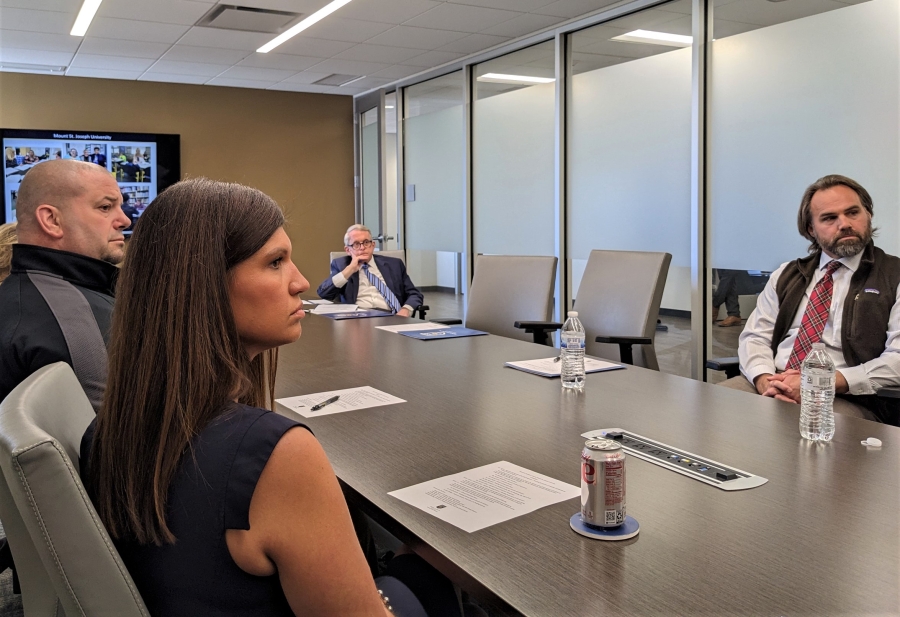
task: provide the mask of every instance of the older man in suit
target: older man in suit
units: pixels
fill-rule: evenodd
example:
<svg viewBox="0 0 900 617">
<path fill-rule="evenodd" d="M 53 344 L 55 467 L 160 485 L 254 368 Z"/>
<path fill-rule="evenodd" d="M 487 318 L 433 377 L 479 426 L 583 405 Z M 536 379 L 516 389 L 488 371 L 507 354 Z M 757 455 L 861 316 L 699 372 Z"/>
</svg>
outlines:
<svg viewBox="0 0 900 617">
<path fill-rule="evenodd" d="M 316 290 L 322 299 L 356 304 L 362 309 L 381 309 L 403 316 L 410 316 L 415 309 L 423 303 L 423 296 L 410 279 L 402 260 L 379 255 L 373 251 L 375 244 L 367 227 L 358 224 L 349 227 L 344 237 L 345 249 L 349 256 L 333 260 L 331 264 L 331 275 Z"/>
</svg>

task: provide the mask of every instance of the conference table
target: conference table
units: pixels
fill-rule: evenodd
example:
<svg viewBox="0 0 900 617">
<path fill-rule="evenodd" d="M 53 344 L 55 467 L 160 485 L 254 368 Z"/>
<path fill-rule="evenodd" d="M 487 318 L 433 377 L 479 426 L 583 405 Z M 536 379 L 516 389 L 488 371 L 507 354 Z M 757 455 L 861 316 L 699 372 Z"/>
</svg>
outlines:
<svg viewBox="0 0 900 617">
<path fill-rule="evenodd" d="M 504 367 L 504 362 L 553 356 L 552 348 L 493 335 L 444 340 L 417 340 L 374 327 L 415 322 L 397 317 L 343 320 L 307 315 L 299 342 L 281 348 L 275 396 L 284 397 L 369 385 L 408 402 L 304 420 L 322 444 L 350 500 L 467 591 L 500 614 L 537 616 L 640 615 L 900 615 L 900 429 L 838 415 L 833 442 L 821 445 L 803 440 L 798 431 L 799 406 L 636 367 L 587 375 L 584 393 L 563 392 L 558 381 Z M 580 483 L 580 455 L 586 430 L 619 427 L 769 479 L 759 488 L 727 492 L 629 455 L 626 460 L 628 513 L 641 523 L 638 537 L 616 543 L 583 538 L 569 528 L 569 519 L 581 506 L 577 497 L 469 534 L 393 497 L 387 492 L 503 460 L 576 486 Z M 861 445 L 868 436 L 883 440 L 881 449 Z M 295 415 L 282 405 L 278 413 Z"/>
</svg>

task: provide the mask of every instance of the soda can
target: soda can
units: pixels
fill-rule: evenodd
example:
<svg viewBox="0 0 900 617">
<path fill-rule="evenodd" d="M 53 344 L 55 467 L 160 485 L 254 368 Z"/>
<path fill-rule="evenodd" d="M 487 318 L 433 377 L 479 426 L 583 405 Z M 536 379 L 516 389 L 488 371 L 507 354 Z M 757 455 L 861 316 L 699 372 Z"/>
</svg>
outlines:
<svg viewBox="0 0 900 617">
<path fill-rule="evenodd" d="M 582 472 L 581 477 L 581 511 L 583 523 L 600 528 L 609 528 L 618 526 L 624 523 L 626 515 L 625 494 L 625 455 L 619 442 L 608 439 L 587 440 L 581 455 Z"/>
</svg>

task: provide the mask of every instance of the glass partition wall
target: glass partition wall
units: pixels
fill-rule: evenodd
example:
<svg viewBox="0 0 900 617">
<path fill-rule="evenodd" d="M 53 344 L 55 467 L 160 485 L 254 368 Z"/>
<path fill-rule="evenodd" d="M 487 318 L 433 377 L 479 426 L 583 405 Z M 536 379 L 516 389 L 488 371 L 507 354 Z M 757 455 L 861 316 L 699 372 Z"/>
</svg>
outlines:
<svg viewBox="0 0 900 617">
<path fill-rule="evenodd" d="M 411 278 L 424 293 L 433 317 L 461 318 L 464 313 L 465 276 L 463 272 L 465 245 L 465 140 L 463 71 L 451 73 L 404 89 L 404 119 L 403 123 L 404 181 L 401 197 L 404 201 L 407 266 Z"/>
<path fill-rule="evenodd" d="M 739 336 L 772 272 L 783 263 L 806 255 L 809 243 L 799 234 L 796 221 L 799 205 L 806 187 L 822 176 L 835 173 L 851 177 L 863 185 L 874 198 L 874 225 L 880 229 L 875 243 L 887 252 L 898 255 L 898 205 L 900 201 L 898 142 L 898 98 L 900 91 L 900 65 L 898 61 L 898 0 L 838 3 L 827 0 L 809 0 L 793 7 L 788 3 L 731 3 L 714 7 L 709 102 L 708 155 L 712 301 L 717 326 L 713 326 L 708 351 L 711 357 L 737 355 Z M 709 381 L 724 379 L 721 373 L 710 372 Z"/>
<path fill-rule="evenodd" d="M 784 262 L 805 255 L 807 246 L 796 227 L 797 208 L 805 187 L 823 175 L 837 173 L 853 177 L 869 190 L 875 201 L 876 244 L 894 255 L 900 248 L 900 0 L 812 0 L 777 2 L 749 0 L 635 0 L 388 86 L 384 101 L 396 90 L 403 108 L 398 169 L 386 160 L 381 173 L 397 176 L 396 188 L 384 185 L 400 201 L 398 224 L 414 280 L 426 288 L 426 304 L 450 289 L 463 292 L 472 274 L 464 269 L 477 252 L 559 256 L 562 306 L 572 305 L 591 249 L 662 251 L 673 254 L 655 342 L 661 371 L 719 382 L 724 376 L 704 367 L 706 359 L 736 355 L 739 336 L 772 272 Z M 367 140 L 364 125 L 359 145 L 364 176 Z M 440 309 L 434 316 L 453 316 Z"/>
<path fill-rule="evenodd" d="M 672 254 L 655 342 L 656 355 L 662 372 L 691 376 L 691 164 L 691 0 L 678 0 L 576 32 L 568 37 L 570 80 L 567 121 L 568 254 L 572 293 L 575 299 L 590 252 L 594 249 L 665 252 Z"/>
</svg>

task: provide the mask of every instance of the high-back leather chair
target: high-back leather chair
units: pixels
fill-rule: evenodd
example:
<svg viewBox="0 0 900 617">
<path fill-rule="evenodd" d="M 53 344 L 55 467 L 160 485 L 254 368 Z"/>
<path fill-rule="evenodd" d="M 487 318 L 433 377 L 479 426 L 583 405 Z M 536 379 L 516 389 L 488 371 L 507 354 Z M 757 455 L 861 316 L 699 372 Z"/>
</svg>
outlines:
<svg viewBox="0 0 900 617">
<path fill-rule="evenodd" d="M 0 483 L 0 514 L 12 551 L 21 585 L 25 614 L 29 617 L 149 617 L 149 613 L 86 493 L 79 476 L 79 452 L 81 437 L 95 414 L 70 366 L 64 363 L 57 363 L 40 369 L 19 385 L 0 404 L 0 467 L 4 481 Z"/>
<path fill-rule="evenodd" d="M 633 364 L 655 370 L 659 367 L 653 344 L 661 300 L 672 254 L 657 252 L 592 250 L 577 292 L 574 307 L 586 331 L 586 354 L 594 356 L 627 362 L 623 349 L 630 350 L 634 345 Z M 604 338 L 608 342 L 597 342 L 598 337 Z"/>
<path fill-rule="evenodd" d="M 406 254 L 405 250 L 383 250 L 381 251 L 376 251 L 375 254 L 382 256 L 397 258 L 406 263 L 405 260 Z M 347 256 L 347 253 L 343 251 L 338 252 L 333 250 L 330 254 L 330 261 L 346 256 Z"/>
<path fill-rule="evenodd" d="M 469 328 L 486 331 L 496 335 L 523 340 L 533 341 L 532 334 L 515 326 L 516 322 L 549 321 L 553 313 L 553 301 L 557 264 L 557 257 L 536 256 L 477 255 L 472 283 L 469 292 L 465 326 Z"/>
</svg>

